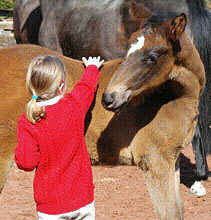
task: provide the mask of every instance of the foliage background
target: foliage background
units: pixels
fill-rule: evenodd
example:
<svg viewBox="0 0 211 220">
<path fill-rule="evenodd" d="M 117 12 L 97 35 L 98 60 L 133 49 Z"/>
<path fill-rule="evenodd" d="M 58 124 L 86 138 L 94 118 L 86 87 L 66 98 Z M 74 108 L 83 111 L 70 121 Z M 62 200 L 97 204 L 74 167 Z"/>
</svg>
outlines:
<svg viewBox="0 0 211 220">
<path fill-rule="evenodd" d="M 16 1 L 17 0 L 0 0 L 0 9 L 5 9 L 12 10 Z"/>
</svg>

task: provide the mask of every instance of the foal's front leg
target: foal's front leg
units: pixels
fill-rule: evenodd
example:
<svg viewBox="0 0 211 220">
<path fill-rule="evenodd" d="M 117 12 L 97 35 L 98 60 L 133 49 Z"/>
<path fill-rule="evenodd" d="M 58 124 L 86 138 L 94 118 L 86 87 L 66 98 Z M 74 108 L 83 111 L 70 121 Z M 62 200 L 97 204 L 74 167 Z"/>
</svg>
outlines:
<svg viewBox="0 0 211 220">
<path fill-rule="evenodd" d="M 151 197 L 155 210 L 160 220 L 183 220 L 183 206 L 182 201 L 180 197 L 179 190 L 179 175 L 178 177 L 179 170 L 175 171 L 175 165 L 176 159 L 172 153 L 170 152 L 161 153 L 156 147 L 152 147 L 141 159 L 139 165 L 143 171 L 149 193 Z"/>
</svg>

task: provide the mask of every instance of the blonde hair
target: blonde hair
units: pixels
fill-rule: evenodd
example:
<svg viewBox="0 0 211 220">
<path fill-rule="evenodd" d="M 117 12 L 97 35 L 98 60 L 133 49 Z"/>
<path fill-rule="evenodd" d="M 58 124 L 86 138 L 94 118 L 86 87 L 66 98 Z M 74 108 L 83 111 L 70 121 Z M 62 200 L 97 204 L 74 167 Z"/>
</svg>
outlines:
<svg viewBox="0 0 211 220">
<path fill-rule="evenodd" d="M 65 93 L 66 87 L 66 74 L 65 67 L 60 58 L 55 56 L 49 55 L 45 55 L 43 56 L 39 56 L 34 58 L 29 65 L 26 78 L 26 85 L 29 91 L 33 96 L 37 96 L 37 100 L 33 98 L 27 103 L 26 108 L 26 116 L 28 120 L 34 124 L 39 121 L 46 116 L 45 109 L 37 105 L 37 101 L 41 101 L 47 100 L 52 98 L 58 95 L 59 90 L 62 85 L 63 89 L 63 93 Z"/>
</svg>

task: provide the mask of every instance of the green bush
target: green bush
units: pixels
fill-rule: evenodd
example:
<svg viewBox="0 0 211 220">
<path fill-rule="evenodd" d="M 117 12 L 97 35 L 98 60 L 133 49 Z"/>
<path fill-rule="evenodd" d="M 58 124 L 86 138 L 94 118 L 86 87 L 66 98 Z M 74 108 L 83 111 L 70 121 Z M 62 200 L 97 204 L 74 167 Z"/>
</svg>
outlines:
<svg viewBox="0 0 211 220">
<path fill-rule="evenodd" d="M 15 4 L 15 1 L 0 0 L 0 9 L 5 9 L 12 10 Z"/>
</svg>

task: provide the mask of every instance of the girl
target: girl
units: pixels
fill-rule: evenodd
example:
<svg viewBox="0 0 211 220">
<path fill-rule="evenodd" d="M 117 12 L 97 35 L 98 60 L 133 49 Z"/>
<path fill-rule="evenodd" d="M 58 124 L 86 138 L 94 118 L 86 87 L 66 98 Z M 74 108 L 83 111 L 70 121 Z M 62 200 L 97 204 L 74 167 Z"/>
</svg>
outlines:
<svg viewBox="0 0 211 220">
<path fill-rule="evenodd" d="M 86 114 L 93 99 L 97 86 L 97 82 L 100 74 L 98 69 L 104 61 L 100 61 L 100 57 L 96 58 L 88 57 L 90 59 L 82 58 L 86 68 L 82 77 L 71 92 L 65 94 L 66 88 L 66 77 L 65 68 L 62 62 L 58 57 L 45 55 L 33 59 L 29 66 L 26 78 L 26 84 L 32 95 L 31 101 L 27 104 L 26 111 L 20 118 L 18 122 L 18 144 L 15 150 L 15 161 L 19 169 L 30 171 L 36 169 L 34 180 L 34 197 L 36 204 L 39 220 L 80 219 L 95 220 L 94 195 L 94 189 L 91 165 L 85 141 L 84 132 L 84 122 Z"/>
</svg>

